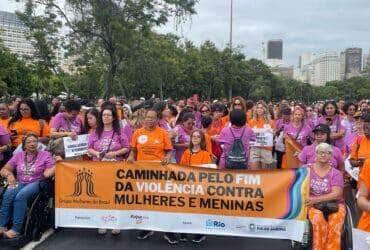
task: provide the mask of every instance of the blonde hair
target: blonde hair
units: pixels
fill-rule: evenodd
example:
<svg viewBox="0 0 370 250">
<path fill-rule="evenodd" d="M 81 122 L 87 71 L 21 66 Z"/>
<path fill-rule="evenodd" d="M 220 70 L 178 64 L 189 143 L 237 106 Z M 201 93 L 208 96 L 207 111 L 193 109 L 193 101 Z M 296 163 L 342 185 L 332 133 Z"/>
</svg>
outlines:
<svg viewBox="0 0 370 250">
<path fill-rule="evenodd" d="M 256 119 L 256 121 L 258 116 L 257 113 L 257 107 L 258 105 L 262 105 L 264 110 L 264 113 L 263 118 L 267 124 L 268 123 L 269 123 L 271 119 L 271 116 L 269 112 L 268 105 L 263 101 L 258 101 L 254 107 L 253 110 L 252 115 L 252 119 Z"/>
</svg>

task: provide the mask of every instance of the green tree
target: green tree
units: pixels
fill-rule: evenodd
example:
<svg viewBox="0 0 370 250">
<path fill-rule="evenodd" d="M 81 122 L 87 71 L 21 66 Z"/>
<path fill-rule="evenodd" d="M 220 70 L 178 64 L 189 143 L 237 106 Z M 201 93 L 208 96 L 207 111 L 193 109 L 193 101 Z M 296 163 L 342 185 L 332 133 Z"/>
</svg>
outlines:
<svg viewBox="0 0 370 250">
<path fill-rule="evenodd" d="M 57 14 L 64 21 L 68 28 L 69 48 L 71 52 L 80 55 L 90 48 L 92 44 L 97 45 L 101 48 L 104 54 L 106 72 L 105 87 L 104 91 L 105 97 L 112 95 L 118 70 L 120 66 L 136 48 L 137 42 L 142 36 L 146 36 L 154 26 L 159 26 L 165 24 L 170 16 L 174 16 L 180 19 L 184 18 L 195 13 L 194 7 L 197 1 L 195 0 L 165 0 L 161 1 L 151 0 L 139 0 L 135 1 L 131 0 L 124 1 L 118 0 L 98 0 L 94 1 L 86 0 L 65 0 L 65 8 L 61 7 L 56 0 L 37 0 L 33 3 L 44 6 L 46 10 L 53 14 Z"/>
</svg>

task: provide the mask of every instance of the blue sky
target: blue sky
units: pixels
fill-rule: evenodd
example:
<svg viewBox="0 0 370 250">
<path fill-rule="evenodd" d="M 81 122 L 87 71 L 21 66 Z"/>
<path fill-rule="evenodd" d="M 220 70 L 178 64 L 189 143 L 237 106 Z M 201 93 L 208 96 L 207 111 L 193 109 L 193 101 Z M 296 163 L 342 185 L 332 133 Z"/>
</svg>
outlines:
<svg viewBox="0 0 370 250">
<path fill-rule="evenodd" d="M 299 55 L 307 50 L 316 53 L 327 51 L 341 51 L 348 47 L 360 47 L 364 49 L 364 53 L 368 53 L 370 48 L 370 0 L 286 0 L 282 1 L 270 0 L 234 0 L 234 45 L 243 45 L 243 52 L 249 57 L 262 58 L 262 43 L 270 39 L 282 38 L 284 42 L 284 60 L 287 65 L 297 65 Z M 208 39 L 214 42 L 221 48 L 227 45 L 229 38 L 229 16 L 230 0 L 200 0 L 196 8 L 198 13 L 177 29 L 173 21 L 158 30 L 162 32 L 172 32 L 185 39 L 193 40 L 197 45 Z M 14 11 L 17 7 L 14 1 L 0 0 L 0 10 Z"/>
</svg>

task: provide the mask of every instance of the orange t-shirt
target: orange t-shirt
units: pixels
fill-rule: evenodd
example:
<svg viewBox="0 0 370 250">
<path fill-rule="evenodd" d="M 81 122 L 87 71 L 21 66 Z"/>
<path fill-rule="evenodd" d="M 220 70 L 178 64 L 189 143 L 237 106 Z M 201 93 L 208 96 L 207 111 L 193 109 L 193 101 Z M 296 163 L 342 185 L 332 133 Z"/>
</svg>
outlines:
<svg viewBox="0 0 370 250">
<path fill-rule="evenodd" d="M 131 147 L 137 149 L 137 161 L 158 161 L 162 160 L 165 156 L 165 151 L 172 150 L 172 146 L 170 138 L 168 132 L 161 128 L 157 127 L 151 131 L 144 129 L 146 128 L 141 128 L 135 131 L 132 137 L 131 143 Z"/>
<path fill-rule="evenodd" d="M 42 137 L 49 136 L 49 127 L 46 122 L 41 130 L 40 120 L 35 120 L 31 118 L 22 118 L 22 119 L 17 121 L 17 122 L 11 124 L 8 129 L 11 133 L 12 130 L 16 130 L 17 135 L 15 139 L 13 140 L 12 141 L 12 146 L 16 147 L 17 146 L 22 142 L 23 136 L 30 132 L 32 132 Z"/>
<path fill-rule="evenodd" d="M 257 128 L 259 129 L 264 128 L 264 127 L 266 123 L 264 119 L 252 119 L 248 121 L 248 125 L 253 129 L 253 128 Z M 271 129 L 273 129 L 275 128 L 275 124 L 273 120 L 270 120 L 268 124 L 269 125 Z M 271 150 L 272 152 L 272 147 L 259 147 L 264 149 Z"/>
<path fill-rule="evenodd" d="M 10 119 L 10 118 L 6 119 L 0 119 L 0 123 L 5 127 L 3 128 L 7 128 L 8 127 L 8 123 Z"/>
<path fill-rule="evenodd" d="M 370 192 L 370 159 L 367 159 L 364 164 L 359 176 L 359 182 L 363 182 L 365 184 L 369 194 Z M 365 231 L 370 232 L 370 212 L 368 211 L 363 211 L 360 219 L 358 224 L 358 228 Z"/>
<path fill-rule="evenodd" d="M 210 136 L 219 135 L 224 126 L 224 123 L 222 123 L 226 121 L 221 118 L 221 120 L 212 122 L 212 123 L 208 131 L 207 132 L 208 135 Z"/>
<path fill-rule="evenodd" d="M 180 165 L 191 166 L 199 166 L 197 165 L 207 164 L 211 163 L 211 156 L 209 152 L 205 150 L 200 150 L 200 151 L 192 154 L 188 148 L 183 154 L 180 161 Z"/>
<path fill-rule="evenodd" d="M 352 146 L 351 153 L 351 159 L 353 159 L 357 160 L 360 158 L 369 159 L 370 157 L 370 139 L 369 139 L 365 136 L 357 136 Z"/>
</svg>

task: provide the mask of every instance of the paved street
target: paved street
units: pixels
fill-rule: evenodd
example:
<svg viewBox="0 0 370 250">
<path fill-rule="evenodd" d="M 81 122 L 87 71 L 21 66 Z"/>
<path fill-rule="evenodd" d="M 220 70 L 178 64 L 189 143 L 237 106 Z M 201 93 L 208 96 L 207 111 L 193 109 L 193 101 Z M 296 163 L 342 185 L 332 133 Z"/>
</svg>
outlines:
<svg viewBox="0 0 370 250">
<path fill-rule="evenodd" d="M 42 243 L 35 248 L 38 250 L 50 249 L 61 250 L 103 249 L 116 250 L 114 249 L 137 250 L 156 250 L 179 249 L 201 249 L 214 250 L 237 249 L 270 250 L 271 249 L 278 250 L 289 249 L 290 243 L 289 241 L 259 239 L 252 239 L 233 237 L 227 237 L 211 236 L 207 237 L 206 241 L 200 244 L 195 244 L 191 242 L 187 242 L 181 243 L 175 246 L 169 245 L 163 238 L 163 233 L 157 233 L 148 240 L 140 241 L 136 239 L 136 231 L 124 231 L 118 236 L 113 236 L 109 233 L 104 236 L 97 235 L 97 231 L 94 230 L 65 229 L 56 233 L 55 233 Z"/>
</svg>

